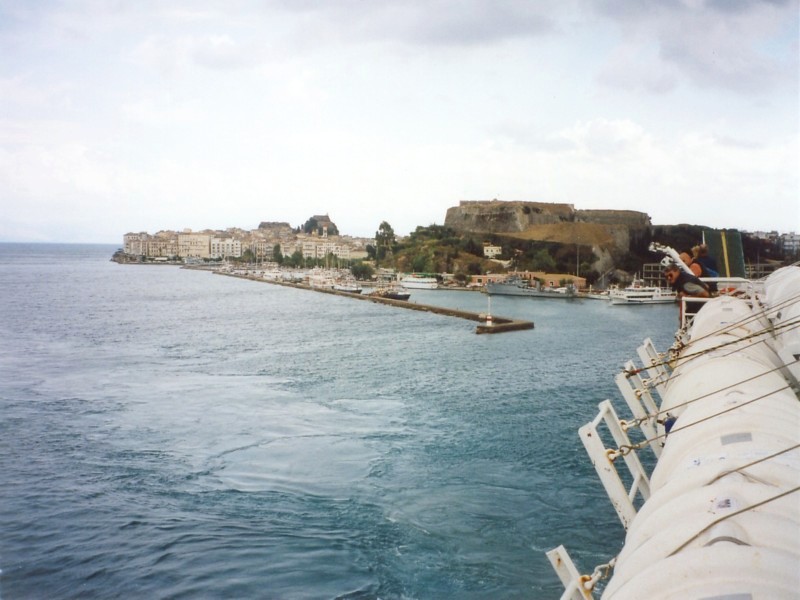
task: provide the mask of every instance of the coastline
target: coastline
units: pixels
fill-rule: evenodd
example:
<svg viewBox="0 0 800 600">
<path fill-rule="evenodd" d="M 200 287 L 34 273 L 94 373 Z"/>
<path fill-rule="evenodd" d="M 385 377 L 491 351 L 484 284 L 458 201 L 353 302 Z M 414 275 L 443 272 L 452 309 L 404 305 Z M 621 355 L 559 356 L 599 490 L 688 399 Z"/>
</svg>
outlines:
<svg viewBox="0 0 800 600">
<path fill-rule="evenodd" d="M 491 315 L 491 319 L 487 320 L 487 314 L 409 302 L 408 301 L 377 297 L 363 294 L 310 286 L 306 284 L 264 279 L 256 276 L 221 272 L 217 270 L 193 267 L 183 267 L 189 269 L 210 271 L 214 274 L 305 290 L 346 297 L 354 299 L 393 306 L 401 308 L 449 316 L 477 322 L 476 333 L 480 334 L 499 333 L 532 329 L 535 327 L 534 322 Z"/>
</svg>

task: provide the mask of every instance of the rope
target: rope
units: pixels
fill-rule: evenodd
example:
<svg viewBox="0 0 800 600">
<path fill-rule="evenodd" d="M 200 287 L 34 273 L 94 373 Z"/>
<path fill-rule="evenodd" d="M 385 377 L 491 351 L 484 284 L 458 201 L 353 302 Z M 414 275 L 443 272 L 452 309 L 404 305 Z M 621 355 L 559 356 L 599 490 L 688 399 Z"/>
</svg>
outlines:
<svg viewBox="0 0 800 600">
<path fill-rule="evenodd" d="M 612 461 L 619 456 L 624 456 L 635 450 L 638 450 L 669 435 L 673 435 L 678 432 L 689 428 L 700 423 L 707 421 L 770 396 L 786 389 L 792 389 L 792 385 L 788 384 L 787 385 L 729 408 L 703 418 L 682 427 L 672 429 L 669 434 L 665 433 L 632 445 L 621 445 L 615 450 L 608 450 L 607 455 Z"/>
<path fill-rule="evenodd" d="M 596 566 L 591 575 L 585 575 L 580 577 L 580 582 L 583 589 L 590 592 L 593 590 L 598 581 L 607 579 L 614 568 L 618 557 L 616 555 L 607 563 Z"/>
<path fill-rule="evenodd" d="M 742 470 L 771 459 L 794 450 L 800 448 L 800 443 L 772 454 L 750 462 L 733 469 L 728 470 L 720 473 L 705 485 L 710 485 L 722 478 L 733 473 L 742 471 Z"/>
<path fill-rule="evenodd" d="M 717 331 L 713 332 L 694 341 L 700 340 L 710 336 L 728 332 L 741 326 L 764 317 L 769 318 L 769 314 L 778 312 L 787 306 L 789 306 L 800 300 L 800 293 L 788 298 L 777 304 L 768 308 L 764 307 L 759 301 L 761 312 L 745 317 Z"/>
<path fill-rule="evenodd" d="M 689 361 L 726 347 L 771 333 L 777 332 L 786 329 L 793 329 L 800 326 L 800 318 L 798 318 L 780 325 L 776 327 L 772 326 L 767 329 L 763 329 L 735 339 L 724 342 L 707 349 L 680 357 L 677 360 L 684 364 Z M 655 367 L 669 365 L 672 361 L 667 358 L 644 367 L 630 370 L 623 370 L 624 374 L 629 377 Z M 733 330 L 729 328 L 726 330 L 720 330 L 712 335 L 723 335 Z M 711 334 L 692 341 L 695 342 L 710 337 Z M 734 329 L 746 323 L 746 321 L 741 321 Z M 759 342 L 765 342 L 765 340 L 759 340 Z"/>
<path fill-rule="evenodd" d="M 630 421 L 625 421 L 625 427 L 638 426 L 647 421 L 656 418 L 661 415 L 686 406 L 695 402 L 755 380 L 759 378 L 781 370 L 793 363 L 786 363 L 740 381 L 735 382 L 702 395 L 673 406 L 668 410 L 661 410 Z"/>
<path fill-rule="evenodd" d="M 710 523 L 690 538 L 667 556 L 669 557 L 673 556 L 682 550 L 701 535 L 719 523 L 738 515 L 744 513 L 794 493 L 800 490 L 800 486 L 796 487 L 742 509 L 738 510 L 715 520 Z"/>
</svg>

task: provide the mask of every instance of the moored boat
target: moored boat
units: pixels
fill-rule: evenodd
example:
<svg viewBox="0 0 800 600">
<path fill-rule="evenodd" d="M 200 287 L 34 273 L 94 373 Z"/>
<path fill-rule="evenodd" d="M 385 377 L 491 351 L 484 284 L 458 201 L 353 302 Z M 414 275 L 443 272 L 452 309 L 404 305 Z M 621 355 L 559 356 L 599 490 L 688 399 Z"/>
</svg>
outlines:
<svg viewBox="0 0 800 600">
<path fill-rule="evenodd" d="M 676 294 L 672 289 L 653 286 L 645 286 L 640 280 L 635 280 L 631 285 L 623 288 L 612 288 L 609 292 L 608 297 L 613 305 L 633 305 L 656 304 L 674 303 L 678 299 Z"/>
<path fill-rule="evenodd" d="M 404 301 L 409 300 L 411 294 L 404 287 L 397 285 L 387 285 L 389 286 L 378 287 L 367 295 L 372 297 Z"/>
<path fill-rule="evenodd" d="M 362 292 L 362 287 L 354 277 L 350 276 L 351 277 L 343 277 L 336 280 L 333 284 L 332 288 L 337 291 L 359 294 Z"/>
<path fill-rule="evenodd" d="M 438 281 L 436 277 L 411 273 L 402 278 L 400 282 L 402 286 L 408 289 L 436 289 L 438 286 Z"/>
<path fill-rule="evenodd" d="M 571 299 L 577 296 L 575 288 L 572 284 L 557 288 L 545 287 L 538 281 L 532 286 L 524 279 L 516 275 L 512 275 L 503 280 L 495 282 L 488 282 L 486 285 L 486 292 L 490 295 L 520 296 L 546 298 L 563 299 Z"/>
</svg>

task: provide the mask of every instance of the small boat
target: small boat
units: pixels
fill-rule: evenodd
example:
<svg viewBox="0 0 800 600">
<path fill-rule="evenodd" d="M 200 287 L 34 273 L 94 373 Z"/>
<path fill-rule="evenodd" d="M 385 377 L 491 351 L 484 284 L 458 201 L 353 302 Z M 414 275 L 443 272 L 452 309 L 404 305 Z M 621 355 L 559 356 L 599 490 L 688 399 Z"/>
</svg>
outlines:
<svg viewBox="0 0 800 600">
<path fill-rule="evenodd" d="M 438 286 L 438 281 L 435 277 L 416 274 L 412 273 L 412 274 L 405 276 L 401 281 L 402 286 L 408 289 L 436 289 Z"/>
<path fill-rule="evenodd" d="M 608 301 L 610 298 L 610 293 L 607 289 L 603 291 L 592 291 L 584 293 L 581 297 L 589 299 Z"/>
<path fill-rule="evenodd" d="M 362 292 L 362 287 L 352 276 L 338 279 L 333 283 L 332 289 L 343 292 L 359 294 Z"/>
<path fill-rule="evenodd" d="M 486 292 L 490 295 L 522 296 L 561 299 L 569 299 L 577 297 L 575 287 L 571 284 L 560 288 L 544 287 L 537 281 L 534 287 L 530 286 L 528 281 L 516 275 L 512 275 L 501 281 L 486 283 Z"/>
<path fill-rule="evenodd" d="M 663 288 L 652 286 L 645 286 L 641 280 L 635 280 L 631 285 L 624 288 L 614 288 L 609 291 L 608 297 L 612 305 L 634 305 L 674 303 L 677 299 L 677 293 L 668 288 Z"/>
<path fill-rule="evenodd" d="M 361 286 L 356 283 L 343 283 L 335 283 L 332 287 L 334 290 L 339 291 L 350 293 L 360 294 L 362 290 Z"/>
</svg>

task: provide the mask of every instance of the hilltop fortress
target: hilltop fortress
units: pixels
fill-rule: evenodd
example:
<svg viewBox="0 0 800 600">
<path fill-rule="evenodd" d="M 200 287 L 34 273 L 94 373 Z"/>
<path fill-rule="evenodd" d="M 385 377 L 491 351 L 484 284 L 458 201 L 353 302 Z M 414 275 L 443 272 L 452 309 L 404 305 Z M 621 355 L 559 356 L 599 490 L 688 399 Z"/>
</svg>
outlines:
<svg viewBox="0 0 800 600">
<path fill-rule="evenodd" d="M 576 210 L 572 204 L 517 201 L 492 201 L 461 201 L 458 206 L 449 208 L 445 220 L 445 225 L 459 232 L 465 232 L 492 234 L 521 239 L 590 246 L 598 262 L 596 268 L 607 268 L 612 262 L 612 256 L 628 252 L 632 242 L 645 236 L 651 226 L 651 219 L 646 213 L 626 210 Z"/>
<path fill-rule="evenodd" d="M 651 225 L 651 218 L 645 213 L 636 211 L 604 210 L 576 210 L 572 204 L 493 200 L 489 201 L 461 201 L 458 206 L 449 208 L 445 220 L 445 225 L 462 232 L 506 234 L 516 237 L 525 237 L 529 239 L 541 239 L 529 235 L 536 231 L 546 237 L 559 237 L 565 239 L 555 240 L 565 243 L 613 243 L 615 228 L 635 234 L 646 231 Z M 588 232 L 594 230 L 600 237 L 596 240 L 577 240 L 581 230 Z M 584 227 L 580 225 L 592 225 L 597 227 Z M 576 236 L 570 236 L 569 232 L 574 232 Z M 549 229 L 551 236 L 546 235 Z"/>
</svg>

